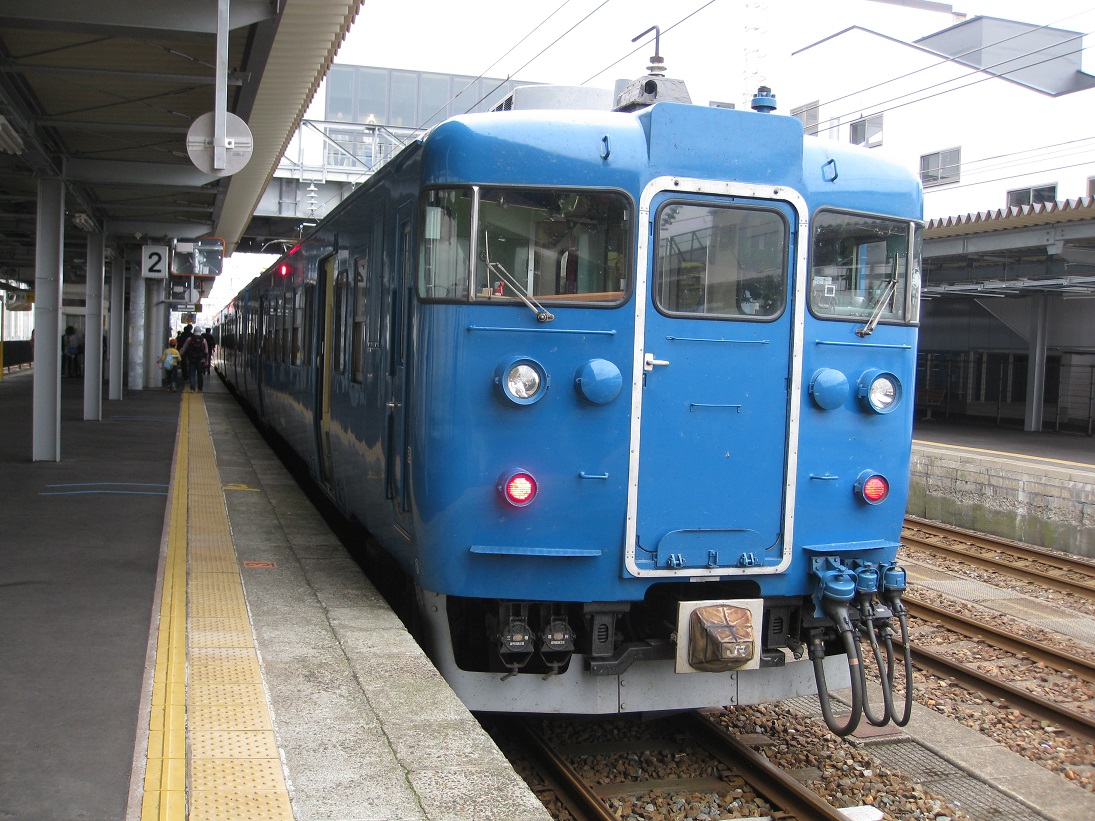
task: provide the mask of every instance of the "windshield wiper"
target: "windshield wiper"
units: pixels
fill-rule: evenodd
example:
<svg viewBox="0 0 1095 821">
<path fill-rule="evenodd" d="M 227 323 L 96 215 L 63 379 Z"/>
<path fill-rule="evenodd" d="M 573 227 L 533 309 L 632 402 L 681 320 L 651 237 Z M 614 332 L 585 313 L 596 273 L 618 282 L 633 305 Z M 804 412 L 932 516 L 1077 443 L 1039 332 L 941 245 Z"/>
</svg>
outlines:
<svg viewBox="0 0 1095 821">
<path fill-rule="evenodd" d="M 488 272 L 497 274 L 515 293 L 519 299 L 535 313 L 538 322 L 545 323 L 553 320 L 554 316 L 541 305 L 537 303 L 518 281 L 500 263 L 491 261 L 489 249 L 489 233 L 484 230 L 484 242 L 486 258 L 486 264 Z"/>
<path fill-rule="evenodd" d="M 897 271 L 897 260 L 895 257 L 893 265 L 893 272 L 886 283 L 886 287 L 881 298 L 874 309 L 866 324 L 855 331 L 856 335 L 862 338 L 871 334 L 879 321 L 882 313 L 894 295 L 899 282 Z"/>
</svg>

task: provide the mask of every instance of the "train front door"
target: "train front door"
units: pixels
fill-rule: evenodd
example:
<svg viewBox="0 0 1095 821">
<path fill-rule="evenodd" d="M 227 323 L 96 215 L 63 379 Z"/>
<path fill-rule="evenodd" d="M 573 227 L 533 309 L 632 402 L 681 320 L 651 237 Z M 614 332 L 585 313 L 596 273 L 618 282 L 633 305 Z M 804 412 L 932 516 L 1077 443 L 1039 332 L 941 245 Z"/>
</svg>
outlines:
<svg viewBox="0 0 1095 821">
<path fill-rule="evenodd" d="M 797 226 L 796 209 L 783 199 L 759 199 L 751 186 L 695 183 L 694 193 L 664 192 L 646 195 L 640 215 L 640 262 L 636 288 L 635 393 L 631 431 L 633 452 L 629 493 L 626 568 L 635 575 L 696 577 L 779 571 L 788 559 L 793 494 L 794 438 L 797 433 L 797 391 L 792 394 L 795 347 L 801 344 L 793 282 Z"/>
</svg>

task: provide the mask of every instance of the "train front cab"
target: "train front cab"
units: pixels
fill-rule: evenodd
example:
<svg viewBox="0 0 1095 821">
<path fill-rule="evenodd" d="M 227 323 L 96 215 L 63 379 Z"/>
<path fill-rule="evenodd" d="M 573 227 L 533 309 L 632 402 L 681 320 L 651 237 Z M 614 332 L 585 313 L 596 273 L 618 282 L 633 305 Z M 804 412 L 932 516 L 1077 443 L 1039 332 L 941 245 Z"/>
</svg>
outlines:
<svg viewBox="0 0 1095 821">
<path fill-rule="evenodd" d="M 488 618 L 500 660 L 497 671 L 468 670 L 452 649 L 463 641 L 452 629 L 475 621 L 444 596 L 421 590 L 437 663 L 472 709 L 598 713 L 760 702 L 806 694 L 849 682 L 846 631 L 868 622 L 887 631 L 904 580 L 895 558 L 908 469 L 912 378 L 919 271 L 914 220 L 864 215 L 845 205 L 816 210 L 812 234 L 807 201 L 790 186 L 760 186 L 667 176 L 648 183 L 639 204 L 638 257 L 632 302 L 635 333 L 630 363 L 619 368 L 631 382 L 623 576 L 646 584 L 646 599 L 549 606 L 503 600 Z M 538 654 L 549 659 L 553 640 L 575 652 L 554 669 L 520 668 L 513 659 Z M 907 185 L 899 211 L 914 212 L 919 200 Z M 635 623 L 658 621 L 658 629 L 639 636 Z"/>
</svg>

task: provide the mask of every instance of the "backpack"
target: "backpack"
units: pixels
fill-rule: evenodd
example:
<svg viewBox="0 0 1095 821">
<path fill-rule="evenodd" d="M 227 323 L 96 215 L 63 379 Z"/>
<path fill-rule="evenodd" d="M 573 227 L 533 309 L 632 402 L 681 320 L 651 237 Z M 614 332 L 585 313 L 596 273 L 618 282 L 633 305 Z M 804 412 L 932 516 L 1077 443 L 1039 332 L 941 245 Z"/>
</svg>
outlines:
<svg viewBox="0 0 1095 821">
<path fill-rule="evenodd" d="M 206 355 L 205 342 L 199 337 L 191 337 L 187 349 L 187 361 L 194 364 L 200 364 L 204 359 Z"/>
</svg>

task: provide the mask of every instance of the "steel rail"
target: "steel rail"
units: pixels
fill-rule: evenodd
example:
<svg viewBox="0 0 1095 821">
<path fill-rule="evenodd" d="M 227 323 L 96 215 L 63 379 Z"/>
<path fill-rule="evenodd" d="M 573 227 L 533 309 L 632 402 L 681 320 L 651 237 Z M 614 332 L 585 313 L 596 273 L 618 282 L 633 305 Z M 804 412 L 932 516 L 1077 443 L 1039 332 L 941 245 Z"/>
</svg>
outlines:
<svg viewBox="0 0 1095 821">
<path fill-rule="evenodd" d="M 565 759 L 561 756 L 524 719 L 506 723 L 507 728 L 519 736 L 525 750 L 562 790 L 564 794 L 560 798 L 571 812 L 581 821 L 619 821 L 616 815 L 611 812 L 605 802 Z"/>
<path fill-rule="evenodd" d="M 969 689 L 986 695 L 993 699 L 1006 701 L 1021 712 L 1048 722 L 1089 741 L 1095 742 L 1095 720 L 1077 712 L 1005 683 L 965 665 L 951 660 L 925 648 L 913 646 L 911 650 L 914 665 L 921 669 L 952 680 Z M 895 646 L 900 646 L 900 642 L 895 642 Z"/>
<path fill-rule="evenodd" d="M 902 598 L 908 612 L 918 618 L 937 623 L 948 629 L 975 639 L 981 639 L 1009 652 L 1026 656 L 1060 671 L 1070 672 L 1087 681 L 1095 683 L 1095 663 L 1066 651 L 1054 649 L 1009 631 L 1003 630 L 985 622 L 937 607 L 907 592 Z"/>
<path fill-rule="evenodd" d="M 1095 580 L 1088 582 L 1075 581 L 1019 564 L 1001 560 L 969 550 L 959 546 L 942 544 L 933 540 L 918 537 L 907 528 L 902 534 L 902 542 L 908 546 L 919 547 L 961 561 L 1018 578 L 1026 578 L 1059 591 L 1079 595 L 1089 599 L 1095 597 Z M 1012 550 L 1012 543 L 1001 542 L 991 548 L 1005 554 Z M 1087 566 L 1075 568 L 1080 572 L 1091 575 L 1095 569 Z M 956 538 L 945 530 L 937 534 Z M 927 529 L 917 524 L 908 527 L 922 530 Z M 1039 558 L 1031 561 L 1045 561 Z M 988 543 L 979 546 L 989 547 Z"/>
<path fill-rule="evenodd" d="M 802 821 L 847 821 L 847 817 L 815 793 L 718 725 L 704 717 L 704 711 L 698 711 L 682 716 L 688 728 L 705 737 L 710 744 L 708 750 L 725 764 L 741 773 L 751 785 L 774 804 Z"/>
</svg>

